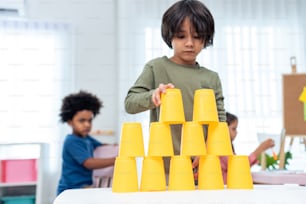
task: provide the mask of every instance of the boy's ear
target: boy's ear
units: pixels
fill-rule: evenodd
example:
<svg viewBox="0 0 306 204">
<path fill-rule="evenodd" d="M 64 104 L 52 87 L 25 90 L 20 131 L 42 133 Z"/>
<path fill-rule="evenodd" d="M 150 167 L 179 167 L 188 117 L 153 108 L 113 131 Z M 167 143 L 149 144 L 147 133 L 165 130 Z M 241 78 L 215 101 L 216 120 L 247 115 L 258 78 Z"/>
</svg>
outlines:
<svg viewBox="0 0 306 204">
<path fill-rule="evenodd" d="M 70 127 L 72 124 L 72 120 L 68 120 L 67 123 Z"/>
</svg>

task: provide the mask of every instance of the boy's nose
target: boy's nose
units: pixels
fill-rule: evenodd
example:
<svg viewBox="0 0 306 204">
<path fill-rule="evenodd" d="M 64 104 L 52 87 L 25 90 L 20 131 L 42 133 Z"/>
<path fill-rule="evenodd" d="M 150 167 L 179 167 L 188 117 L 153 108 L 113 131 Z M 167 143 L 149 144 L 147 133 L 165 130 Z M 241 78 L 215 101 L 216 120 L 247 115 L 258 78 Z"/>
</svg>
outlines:
<svg viewBox="0 0 306 204">
<path fill-rule="evenodd" d="M 85 122 L 85 126 L 88 127 L 92 126 L 91 125 L 91 122 Z"/>
<path fill-rule="evenodd" d="M 192 37 L 188 37 L 186 40 L 186 46 L 193 46 L 193 42 L 194 44 L 193 39 Z"/>
</svg>

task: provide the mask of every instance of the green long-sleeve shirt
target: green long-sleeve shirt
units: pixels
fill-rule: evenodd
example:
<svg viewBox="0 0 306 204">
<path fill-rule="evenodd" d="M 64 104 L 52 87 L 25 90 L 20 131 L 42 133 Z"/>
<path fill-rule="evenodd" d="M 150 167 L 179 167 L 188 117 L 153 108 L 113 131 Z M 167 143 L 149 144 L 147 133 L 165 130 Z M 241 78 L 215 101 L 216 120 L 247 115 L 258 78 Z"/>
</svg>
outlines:
<svg viewBox="0 0 306 204">
<path fill-rule="evenodd" d="M 191 121 L 193 112 L 193 99 L 195 90 L 203 88 L 214 89 L 219 119 L 219 121 L 226 121 L 226 118 L 224 106 L 224 99 L 220 79 L 217 73 L 206 68 L 202 67 L 197 64 L 192 66 L 180 65 L 173 62 L 165 56 L 164 57 L 153 59 L 146 64 L 143 71 L 134 84 L 129 90 L 125 100 L 125 108 L 127 112 L 133 114 L 145 111 L 150 109 L 150 121 L 153 122 L 158 121 L 160 108 L 155 106 L 152 101 L 152 93 L 161 83 L 165 84 L 172 83 L 177 88 L 181 90 L 184 108 L 184 112 L 186 121 Z M 171 131 L 173 142 L 174 152 L 177 156 L 180 152 L 181 132 L 181 125 L 171 125 Z"/>
</svg>

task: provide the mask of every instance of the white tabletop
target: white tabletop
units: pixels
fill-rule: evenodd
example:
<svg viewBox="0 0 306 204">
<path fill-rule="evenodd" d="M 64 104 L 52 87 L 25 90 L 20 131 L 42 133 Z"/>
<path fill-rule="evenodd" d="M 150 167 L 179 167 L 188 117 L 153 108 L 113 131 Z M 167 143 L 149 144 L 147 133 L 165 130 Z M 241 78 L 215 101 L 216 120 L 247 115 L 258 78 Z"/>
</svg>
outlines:
<svg viewBox="0 0 306 204">
<path fill-rule="evenodd" d="M 93 204 L 99 204 L 103 203 L 112 204 L 184 204 L 196 204 L 200 203 L 211 204 L 264 204 L 287 204 L 306 204 L 305 194 L 306 196 L 306 186 L 290 185 L 255 185 L 253 190 L 231 190 L 227 189 L 221 190 L 204 190 L 182 191 L 172 191 L 150 192 L 120 193 L 113 193 L 111 188 L 78 189 L 65 191 L 56 198 L 53 204 L 82 204 L 86 203 Z"/>
</svg>

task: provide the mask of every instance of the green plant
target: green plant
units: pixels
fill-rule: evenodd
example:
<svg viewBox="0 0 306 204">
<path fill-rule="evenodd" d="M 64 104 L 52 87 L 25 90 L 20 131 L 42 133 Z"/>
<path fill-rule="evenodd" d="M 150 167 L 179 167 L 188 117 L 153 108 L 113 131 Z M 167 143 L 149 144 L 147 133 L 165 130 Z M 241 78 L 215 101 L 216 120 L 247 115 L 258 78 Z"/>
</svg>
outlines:
<svg viewBox="0 0 306 204">
<path fill-rule="evenodd" d="M 277 159 L 274 158 L 274 157 L 267 154 L 265 154 L 266 162 L 266 168 L 270 170 L 273 170 L 278 169 L 279 165 L 279 157 L 280 155 L 277 156 Z M 288 150 L 285 154 L 284 169 L 287 169 L 287 165 L 289 165 L 289 160 L 292 159 L 292 153 L 289 151 Z M 259 163 L 258 165 L 260 165 L 261 161 L 261 156 L 258 157 Z"/>
</svg>

